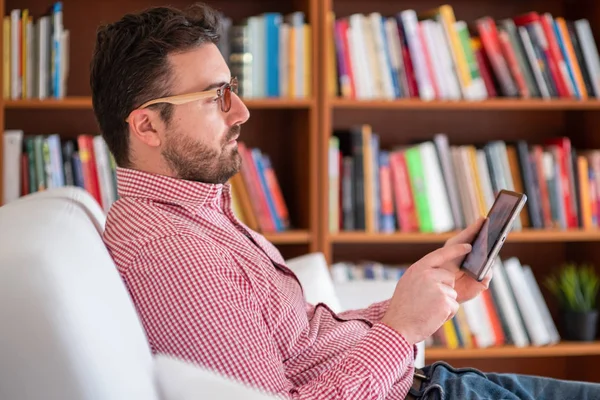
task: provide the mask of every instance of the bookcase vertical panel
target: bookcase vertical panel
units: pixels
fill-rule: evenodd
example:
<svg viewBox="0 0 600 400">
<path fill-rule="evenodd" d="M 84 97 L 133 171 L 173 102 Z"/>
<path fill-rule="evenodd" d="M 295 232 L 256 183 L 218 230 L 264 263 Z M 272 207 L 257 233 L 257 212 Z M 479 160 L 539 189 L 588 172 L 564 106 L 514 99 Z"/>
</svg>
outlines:
<svg viewBox="0 0 600 400">
<path fill-rule="evenodd" d="M 4 200 L 4 182 L 3 149 L 4 140 L 2 139 L 0 142 L 0 207 Z M 0 101 L 0 126 L 4 126 L 4 119 L 5 103 L 4 96 L 1 96 Z M 0 0 L 0 10 L 3 16 L 5 15 L 5 0 Z M 0 45 L 4 43 L 4 31 L 2 28 L 0 31 Z M 0 79 L 0 93 L 4 93 L 4 79 Z M 0 65 L 0 76 L 3 76 L 4 72 L 4 65 L 3 61 Z"/>
</svg>

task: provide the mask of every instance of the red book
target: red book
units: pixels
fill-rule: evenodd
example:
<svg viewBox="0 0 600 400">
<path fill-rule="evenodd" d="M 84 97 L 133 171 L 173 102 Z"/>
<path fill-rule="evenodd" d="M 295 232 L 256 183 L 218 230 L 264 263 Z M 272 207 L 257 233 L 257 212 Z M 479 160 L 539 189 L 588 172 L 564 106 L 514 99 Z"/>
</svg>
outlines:
<svg viewBox="0 0 600 400">
<path fill-rule="evenodd" d="M 419 97 L 418 85 L 417 83 L 413 65 L 408 47 L 406 36 L 404 33 L 402 22 L 399 16 L 396 19 L 398 27 L 398 32 L 400 40 L 402 54 L 405 72 L 408 84 L 409 93 L 409 97 Z"/>
<path fill-rule="evenodd" d="M 402 232 L 416 232 L 420 229 L 417 218 L 416 209 L 413 198 L 408 171 L 404 151 L 401 150 L 390 153 L 390 164 L 392 176 L 394 196 L 395 200 L 398 226 Z"/>
<path fill-rule="evenodd" d="M 510 41 L 508 34 L 506 31 L 501 30 L 498 34 L 498 38 L 500 43 L 500 47 L 508 65 L 510 71 L 516 83 L 518 89 L 522 98 L 530 98 L 531 96 L 524 77 L 516 58 L 515 52 Z"/>
<path fill-rule="evenodd" d="M 103 207 L 96 164 L 93 142 L 93 136 L 86 134 L 77 136 L 78 151 L 81 162 L 84 182 L 84 189 L 90 193 L 96 200 L 101 207 Z"/>
<path fill-rule="evenodd" d="M 472 40 L 472 45 L 474 54 L 483 80 L 489 97 L 497 97 L 497 93 L 491 71 L 491 67 L 484 51 L 483 50 L 481 40 L 475 37 Z"/>
<path fill-rule="evenodd" d="M 511 74 L 506 60 L 503 55 L 496 25 L 493 19 L 489 17 L 485 17 L 477 20 L 476 25 L 484 50 L 488 57 L 496 78 L 498 82 L 500 90 L 504 96 L 510 97 L 514 97 L 519 95 L 518 89 Z"/>
<path fill-rule="evenodd" d="M 486 310 L 488 317 L 491 323 L 495 339 L 495 345 L 500 346 L 505 345 L 505 337 L 501 322 L 498 314 L 496 308 L 491 292 L 487 290 L 481 293 L 484 302 L 484 306 Z"/>
<path fill-rule="evenodd" d="M 574 90 L 571 86 L 570 79 L 568 75 L 568 68 L 560 48 L 555 34 L 553 17 L 548 13 L 544 13 L 540 18 L 541 24 L 548 42 L 549 50 L 553 60 L 556 65 L 558 75 L 566 97 L 574 98 L 575 96 Z"/>
<path fill-rule="evenodd" d="M 24 196 L 28 194 L 29 194 L 29 159 L 27 153 L 22 153 L 21 156 L 21 195 Z"/>
<path fill-rule="evenodd" d="M 343 53 L 342 56 L 343 60 L 342 60 L 346 73 L 348 80 L 349 86 L 349 97 L 352 99 L 356 99 L 356 92 L 354 80 L 354 76 L 350 56 L 348 36 L 348 31 L 349 25 L 347 19 L 339 19 L 335 25 L 336 33 L 339 37 L 342 42 Z"/>
<path fill-rule="evenodd" d="M 571 161 L 571 155 L 572 153 L 570 139 L 566 137 L 559 137 L 561 138 L 550 139 L 545 143 L 551 148 L 555 148 L 559 167 L 563 198 L 565 209 L 565 213 L 567 225 L 568 228 L 578 228 L 579 224 L 578 221 L 577 208 L 575 204 L 575 190 L 573 169 L 573 165 Z"/>
<path fill-rule="evenodd" d="M 249 194 L 256 217 L 263 233 L 276 231 L 275 224 L 271 217 L 266 198 L 261 186 L 260 182 L 253 158 L 250 152 L 251 150 L 247 148 L 243 142 L 238 142 L 238 151 L 242 158 L 242 165 L 241 172 L 244 183 Z"/>
<path fill-rule="evenodd" d="M 549 71 L 558 93 L 559 97 L 571 97 L 562 77 L 557 60 L 552 49 L 551 39 L 548 36 L 549 30 L 548 32 L 549 26 L 543 27 L 548 23 L 543 23 L 540 15 L 536 12 L 531 12 L 526 14 L 518 16 L 513 19 L 517 27 L 523 26 L 528 28 L 534 46 L 538 46 L 543 54 Z M 552 34 L 551 36 L 553 39 L 554 44 L 556 44 L 556 40 Z M 532 30 L 534 34 L 531 33 Z"/>
<path fill-rule="evenodd" d="M 534 173 L 536 174 L 540 192 L 541 205 L 543 217 L 544 225 L 545 228 L 554 228 L 554 225 L 551 212 L 550 196 L 549 196 L 547 184 L 544 172 L 543 159 L 543 151 L 542 147 L 538 145 L 532 146 L 531 156 L 535 169 Z"/>
</svg>

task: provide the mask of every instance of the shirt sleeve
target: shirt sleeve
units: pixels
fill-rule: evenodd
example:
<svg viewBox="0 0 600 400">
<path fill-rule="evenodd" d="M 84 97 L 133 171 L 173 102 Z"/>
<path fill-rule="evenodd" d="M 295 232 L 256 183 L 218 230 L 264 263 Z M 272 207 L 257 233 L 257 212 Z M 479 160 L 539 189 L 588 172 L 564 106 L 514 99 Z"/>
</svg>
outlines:
<svg viewBox="0 0 600 400">
<path fill-rule="evenodd" d="M 340 318 L 347 319 L 364 319 L 374 324 L 380 322 L 388 308 L 390 299 L 379 302 L 373 303 L 368 307 L 363 309 L 353 310 L 349 310 L 338 314 Z"/>
<path fill-rule="evenodd" d="M 414 355 L 412 347 L 399 333 L 384 324 L 378 323 L 331 369 L 302 386 L 294 385 L 286 376 L 283 361 L 266 322 L 261 299 L 257 298 L 247 278 L 228 255 L 211 246 L 204 245 L 197 238 L 177 236 L 159 239 L 148 244 L 140 251 L 133 266 L 125 274 L 125 278 L 154 352 L 169 354 L 196 363 L 225 376 L 267 392 L 291 399 L 384 399 L 396 381 L 412 370 Z"/>
</svg>

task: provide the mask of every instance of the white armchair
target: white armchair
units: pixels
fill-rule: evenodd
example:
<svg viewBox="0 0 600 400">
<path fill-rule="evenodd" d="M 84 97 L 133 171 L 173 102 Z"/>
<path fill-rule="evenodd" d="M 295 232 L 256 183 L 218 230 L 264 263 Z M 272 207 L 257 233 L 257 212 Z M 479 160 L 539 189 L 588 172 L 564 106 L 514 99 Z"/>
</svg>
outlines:
<svg viewBox="0 0 600 400">
<path fill-rule="evenodd" d="M 143 329 L 130 298 L 100 237 L 105 223 L 105 214 L 88 193 L 79 188 L 69 187 L 35 193 L 0 207 L 0 354 L 0 399 L 93 400 L 179 400 L 226 399 L 265 400 L 269 397 L 191 364 L 163 356 L 152 357 Z M 303 283 L 309 299 L 322 299 L 335 309 L 340 310 L 356 298 L 334 288 L 322 255 L 314 254 L 291 262 Z"/>
<path fill-rule="evenodd" d="M 264 400 L 268 397 L 196 366 L 163 356 L 152 357 L 144 332 L 131 300 L 99 235 L 104 226 L 105 216 L 98 205 L 87 192 L 76 188 L 63 188 L 44 192 L 39 192 L 0 207 L 0 370 L 0 399 L 21 400 L 133 400 L 172 400 L 235 399 Z"/>
</svg>

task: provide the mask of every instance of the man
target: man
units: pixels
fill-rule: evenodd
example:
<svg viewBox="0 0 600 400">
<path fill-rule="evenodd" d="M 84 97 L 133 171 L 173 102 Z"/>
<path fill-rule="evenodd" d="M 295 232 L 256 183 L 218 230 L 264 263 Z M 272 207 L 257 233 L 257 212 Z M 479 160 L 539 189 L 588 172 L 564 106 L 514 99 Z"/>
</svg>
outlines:
<svg viewBox="0 0 600 400">
<path fill-rule="evenodd" d="M 104 239 L 137 308 L 153 352 L 171 354 L 202 365 L 224 375 L 290 399 L 394 399 L 435 397 L 454 398 L 584 398 L 600 392 L 597 386 L 510 375 L 486 375 L 474 370 L 455 370 L 443 362 L 414 372 L 415 344 L 432 334 L 457 311 L 460 303 L 474 297 L 489 286 L 490 275 L 481 284 L 460 273 L 456 264 L 470 251 L 469 243 L 482 222 L 472 225 L 443 246 L 414 263 L 401 278 L 391 299 L 364 309 L 335 315 L 325 304 L 307 304 L 297 280 L 273 245 L 238 221 L 232 213 L 229 180 L 241 167 L 236 141 L 250 114 L 237 94 L 226 63 L 216 46 L 218 18 L 214 11 L 202 4 L 183 11 L 171 8 L 154 8 L 138 14 L 131 14 L 99 30 L 91 70 L 94 111 L 103 135 L 118 164 L 118 185 L 120 197 L 109 212 Z"/>
</svg>

